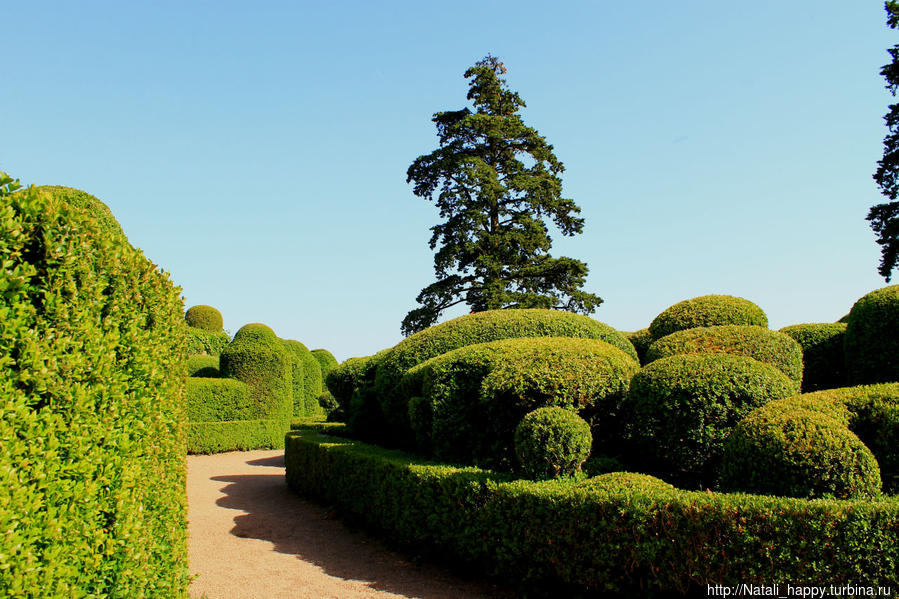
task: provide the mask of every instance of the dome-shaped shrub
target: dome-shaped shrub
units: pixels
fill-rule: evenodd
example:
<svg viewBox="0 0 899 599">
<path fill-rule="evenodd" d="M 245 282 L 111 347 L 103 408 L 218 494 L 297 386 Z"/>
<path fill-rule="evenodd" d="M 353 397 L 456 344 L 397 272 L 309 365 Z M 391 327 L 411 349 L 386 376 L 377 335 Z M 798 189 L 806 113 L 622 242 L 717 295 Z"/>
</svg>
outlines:
<svg viewBox="0 0 899 599">
<path fill-rule="evenodd" d="M 279 419 L 289 419 L 293 412 L 292 389 L 292 374 L 290 356 L 272 329 L 264 324 L 252 323 L 244 326 L 237 332 L 231 344 L 224 349 L 220 357 L 220 370 L 222 377 L 236 379 L 247 384 L 250 389 L 250 395 L 258 404 L 259 413 L 256 418 Z"/>
<path fill-rule="evenodd" d="M 724 353 L 749 357 L 775 366 L 794 381 L 794 391 L 799 392 L 802 380 L 803 368 L 801 346 L 789 335 L 756 326 L 729 325 L 725 326 L 701 327 L 680 331 L 659 339 L 651 345 L 647 353 L 647 362 L 650 363 L 661 358 L 682 354 Z"/>
<path fill-rule="evenodd" d="M 107 205 L 94 196 L 83 191 L 74 188 L 61 186 L 36 186 L 31 189 L 40 197 L 64 202 L 68 205 L 79 210 L 86 216 L 96 220 L 106 234 L 111 235 L 124 240 L 126 237 L 121 226 Z"/>
<path fill-rule="evenodd" d="M 214 378 L 219 376 L 219 360 L 218 356 L 202 355 L 194 355 L 188 357 L 188 376 L 193 377 Z"/>
<path fill-rule="evenodd" d="M 556 407 L 545 407 L 530 412 L 522 419 L 514 432 L 515 452 L 525 476 L 534 479 L 546 479 L 570 476 L 580 471 L 582 463 L 589 457 L 592 442 L 590 426 L 572 410 Z"/>
<path fill-rule="evenodd" d="M 647 474 L 627 472 L 612 472 L 596 476 L 580 482 L 577 486 L 595 489 L 605 489 L 609 490 L 624 489 L 647 492 L 670 491 L 676 490 L 674 486 L 660 479 Z"/>
<path fill-rule="evenodd" d="M 803 351 L 803 368 L 802 391 L 808 392 L 845 386 L 845 368 L 843 352 L 844 335 L 847 325 L 843 323 L 809 323 L 793 325 L 782 328 L 780 332 L 788 335 L 799 343 Z"/>
<path fill-rule="evenodd" d="M 866 384 L 899 381 L 899 285 L 894 285 L 871 292 L 859 299 L 851 309 L 844 341 L 844 350 L 849 382 L 853 384 Z"/>
<path fill-rule="evenodd" d="M 220 332 L 223 330 L 223 319 L 222 315 L 216 308 L 206 305 L 196 305 L 188 309 L 185 314 L 185 320 L 189 326 L 209 331 Z"/>
<path fill-rule="evenodd" d="M 742 298 L 726 295 L 706 295 L 683 301 L 671 306 L 658 315 L 648 327 L 653 339 L 659 339 L 674 332 L 699 327 L 730 325 L 753 325 L 765 328 L 769 325 L 765 314 L 755 303 Z"/>
<path fill-rule="evenodd" d="M 648 328 L 644 328 L 634 332 L 626 333 L 625 334 L 627 338 L 633 345 L 637 353 L 640 364 L 642 365 L 646 363 L 645 359 L 647 350 L 654 340 Z"/>
<path fill-rule="evenodd" d="M 881 481 L 878 465 L 872 453 L 845 425 L 823 413 L 803 409 L 781 410 L 766 407 L 753 413 L 736 426 L 725 446 L 722 462 L 722 488 L 733 491 L 800 497 L 873 498 L 880 494 Z"/>
<path fill-rule="evenodd" d="M 792 383 L 779 369 L 747 357 L 713 353 L 693 355 L 677 355 L 657 360 L 646 366 L 633 378 L 627 400 L 633 438 L 644 468 L 678 484 L 692 486 L 713 484 L 724 442 L 735 425 L 751 411 L 769 401 L 791 395 L 795 391 Z"/>
<path fill-rule="evenodd" d="M 306 346 L 297 340 L 284 340 L 284 345 L 291 357 L 291 363 L 293 371 L 293 391 L 294 417 L 311 417 L 323 415 L 319 401 L 323 388 L 321 369 L 318 361 Z"/>
<path fill-rule="evenodd" d="M 434 358 L 409 373 L 407 393 L 425 398 L 430 403 L 431 431 L 415 430 L 417 436 L 429 439 L 437 456 L 444 460 L 507 469 L 514 465 L 514 429 L 524 415 L 540 407 L 557 406 L 577 411 L 591 421 L 598 436 L 602 437 L 615 416 L 632 377 L 640 369 L 635 360 L 616 347 L 600 340 L 546 337 L 509 339 L 464 347 Z"/>
<path fill-rule="evenodd" d="M 319 363 L 323 380 L 332 369 L 338 365 L 338 361 L 328 350 L 319 348 L 311 350 L 312 355 Z"/>
</svg>

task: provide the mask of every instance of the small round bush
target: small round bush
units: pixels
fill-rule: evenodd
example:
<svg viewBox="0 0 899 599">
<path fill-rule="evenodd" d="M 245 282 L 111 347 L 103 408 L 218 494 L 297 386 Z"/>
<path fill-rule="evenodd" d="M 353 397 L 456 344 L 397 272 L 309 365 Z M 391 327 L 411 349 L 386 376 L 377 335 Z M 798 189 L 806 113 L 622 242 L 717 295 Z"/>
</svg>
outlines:
<svg viewBox="0 0 899 599">
<path fill-rule="evenodd" d="M 653 493 L 660 491 L 672 491 L 675 487 L 658 478 L 646 474 L 618 471 L 620 472 L 611 472 L 591 477 L 579 483 L 578 486 L 594 489 L 614 490 L 623 489 Z"/>
<path fill-rule="evenodd" d="M 192 377 L 215 378 L 219 376 L 219 360 L 218 356 L 202 355 L 194 355 L 188 357 L 188 376 Z"/>
<path fill-rule="evenodd" d="M 220 312 L 216 308 L 206 305 L 196 305 L 188 309 L 185 314 L 185 320 L 189 326 L 209 331 L 220 332 L 223 330 L 223 318 Z"/>
<path fill-rule="evenodd" d="M 644 328 L 634 332 L 626 333 L 625 334 L 634 347 L 636 351 L 641 365 L 645 365 L 646 361 L 646 352 L 654 340 L 648 328 Z"/>
<path fill-rule="evenodd" d="M 726 295 L 706 295 L 677 303 L 660 313 L 649 326 L 649 330 L 655 340 L 678 331 L 699 327 L 730 325 L 753 325 L 765 328 L 769 325 L 765 314 L 755 303 L 742 298 Z"/>
<path fill-rule="evenodd" d="M 722 489 L 772 495 L 812 498 L 821 497 L 833 497 L 842 499 L 873 498 L 880 494 L 881 481 L 878 464 L 869 449 L 845 425 L 823 413 L 804 409 L 761 409 L 747 417 L 736 426 L 725 446 L 722 462 Z"/>
<path fill-rule="evenodd" d="M 780 332 L 788 335 L 801 345 L 803 352 L 803 368 L 802 389 L 804 393 L 841 387 L 846 383 L 844 359 L 843 354 L 844 335 L 847 325 L 843 323 L 811 323 L 793 325 L 782 328 Z"/>
<path fill-rule="evenodd" d="M 260 418 L 287 419 L 293 415 L 292 376 L 290 356 L 281 341 L 270 327 L 259 323 L 250 323 L 238 330 L 231 344 L 224 349 L 220 357 L 220 370 L 222 377 L 236 379 L 248 384 L 250 396 L 260 404 Z"/>
<path fill-rule="evenodd" d="M 680 486 L 693 487 L 713 487 L 724 442 L 735 425 L 753 410 L 769 401 L 793 395 L 793 383 L 779 369 L 748 357 L 713 353 L 690 355 L 677 355 L 657 360 L 643 368 L 632 380 L 628 397 L 631 433 L 641 470 L 645 469 Z"/>
<path fill-rule="evenodd" d="M 312 356 L 318 361 L 323 379 L 324 379 L 331 370 L 338 365 L 338 361 L 327 349 L 311 349 Z"/>
<path fill-rule="evenodd" d="M 755 326 L 730 325 L 724 326 L 701 327 L 680 331 L 659 339 L 651 345 L 647 353 L 647 363 L 672 355 L 685 354 L 724 353 L 749 357 L 775 366 L 794 381 L 794 391 L 799 392 L 803 375 L 802 348 L 793 338 L 786 334 Z"/>
<path fill-rule="evenodd" d="M 852 384 L 867 384 L 899 381 L 899 285 L 894 285 L 871 292 L 859 299 L 851 309 L 845 334 L 844 349 L 849 381 Z"/>
<path fill-rule="evenodd" d="M 590 454 L 592 439 L 589 425 L 573 411 L 558 407 L 546 407 L 532 411 L 523 418 L 515 430 L 515 451 L 525 477 L 536 479 L 545 479 L 571 476 L 580 471 L 581 466 Z"/>
</svg>

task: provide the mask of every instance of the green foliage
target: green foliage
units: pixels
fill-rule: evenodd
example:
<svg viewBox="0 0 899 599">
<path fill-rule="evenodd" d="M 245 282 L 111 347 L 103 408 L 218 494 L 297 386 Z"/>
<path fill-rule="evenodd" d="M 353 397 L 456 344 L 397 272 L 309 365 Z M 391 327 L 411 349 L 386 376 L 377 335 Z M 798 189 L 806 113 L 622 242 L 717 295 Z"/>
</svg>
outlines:
<svg viewBox="0 0 899 599">
<path fill-rule="evenodd" d="M 224 349 L 220 357 L 220 371 L 222 377 L 235 379 L 246 383 L 249 388 L 249 398 L 259 405 L 259 417 L 282 420 L 288 420 L 293 414 L 292 380 L 292 367 L 291 356 L 271 328 L 263 324 L 253 323 L 244 326 L 237 332 L 231 344 Z"/>
<path fill-rule="evenodd" d="M 183 352 L 183 304 L 169 277 L 129 244 L 104 206 L 89 195 L 65 188 L 19 189 L 19 185 L 0 173 L 0 431 L 0 597 L 186 597 L 189 577 L 186 547 L 184 392 L 186 361 Z"/>
<path fill-rule="evenodd" d="M 377 361 L 375 356 L 349 358 L 330 371 L 325 377 L 325 383 L 342 410 L 346 409 L 353 395 L 358 389 L 360 384 L 366 381 L 371 384 L 373 380 Z"/>
<path fill-rule="evenodd" d="M 592 477 L 578 483 L 578 486 L 609 490 L 620 488 L 651 493 L 655 491 L 674 491 L 676 488 L 660 479 L 649 475 L 638 473 L 615 471 Z"/>
<path fill-rule="evenodd" d="M 215 356 L 219 356 L 226 346 L 230 343 L 231 339 L 227 333 L 223 332 L 209 331 L 184 325 L 183 331 L 186 341 L 186 355 L 192 355 L 205 354 Z"/>
<path fill-rule="evenodd" d="M 35 186 L 30 188 L 30 192 L 47 201 L 64 203 L 95 221 L 103 234 L 114 236 L 118 242 L 126 242 L 127 238 L 121 226 L 107 205 L 94 196 L 78 189 L 60 186 Z"/>
<path fill-rule="evenodd" d="M 729 325 L 725 326 L 698 327 L 673 333 L 654 342 L 648 350 L 646 360 L 650 363 L 661 358 L 682 354 L 723 353 L 749 357 L 775 366 L 794 381 L 794 391 L 799 393 L 803 375 L 802 348 L 793 338 L 786 334 L 754 326 Z"/>
<path fill-rule="evenodd" d="M 407 182 L 413 182 L 415 195 L 435 202 L 444 221 L 433 227 L 430 248 L 437 249 L 434 264 L 437 281 L 423 289 L 416 299 L 421 306 L 410 311 L 401 323 L 404 336 L 432 326 L 445 309 L 464 302 L 475 312 L 505 308 L 555 308 L 591 314 L 603 300 L 582 290 L 589 269 L 584 262 L 565 257 L 550 257 L 551 241 L 545 219 L 551 219 L 564 236 L 572 236 L 582 232 L 584 222 L 574 201 L 562 198 L 561 175 L 563 167 L 544 138 L 523 123 L 518 111 L 525 104 L 518 94 L 508 89 L 502 75 L 507 71 L 498 59 L 489 55 L 466 71 L 465 77 L 470 80 L 468 98 L 475 108 L 436 113 L 433 118 L 441 145 L 437 150 L 417 158 L 407 171 Z"/>
<path fill-rule="evenodd" d="M 656 340 L 678 331 L 699 327 L 730 325 L 753 325 L 767 328 L 768 322 L 765 314 L 755 303 L 742 298 L 726 295 L 707 295 L 680 302 L 666 309 L 653 320 L 649 327 L 650 334 Z"/>
<path fill-rule="evenodd" d="M 648 328 L 644 328 L 634 332 L 624 333 L 626 337 L 631 343 L 636 350 L 639 362 L 641 365 L 645 365 L 646 361 L 646 352 L 654 340 Z"/>
<path fill-rule="evenodd" d="M 809 392 L 840 387 L 846 383 L 845 366 L 843 354 L 844 335 L 847 327 L 845 323 L 812 323 L 792 325 L 783 328 L 779 331 L 788 335 L 801 345 L 803 352 L 803 368 L 802 391 Z"/>
<path fill-rule="evenodd" d="M 257 449 L 279 449 L 284 447 L 284 435 L 289 430 L 290 420 L 259 419 L 257 420 L 242 420 L 202 422 L 192 422 L 187 425 L 187 444 L 188 452 L 194 454 L 210 454 L 231 451 L 245 451 Z"/>
<path fill-rule="evenodd" d="M 325 390 L 319 397 L 319 405 L 321 412 L 326 418 L 330 419 L 331 414 L 335 412 L 339 407 L 337 402 L 333 396 L 329 391 Z"/>
<path fill-rule="evenodd" d="M 844 352 L 849 382 L 853 384 L 867 384 L 899 381 L 899 285 L 893 285 L 869 293 L 858 300 L 851 309 L 844 339 Z"/>
<path fill-rule="evenodd" d="M 516 428 L 514 437 L 515 451 L 523 472 L 527 478 L 538 479 L 546 479 L 572 476 L 579 472 L 582 465 L 590 455 L 592 438 L 589 424 L 581 418 L 572 410 L 559 407 L 543 407 L 526 414 Z"/>
<path fill-rule="evenodd" d="M 219 374 L 219 360 L 218 356 L 206 355 L 193 355 L 188 357 L 187 364 L 188 377 L 218 378 Z"/>
<path fill-rule="evenodd" d="M 512 481 L 490 472 L 423 462 L 404 454 L 309 430 L 297 430 L 287 434 L 285 453 L 287 484 L 296 492 L 321 500 L 413 552 L 448 557 L 470 569 L 518 583 L 530 591 L 540 583 L 564 596 L 613 592 L 632 597 L 665 594 L 705 593 L 707 585 L 734 585 L 751 581 L 786 584 L 804 580 L 887 586 L 899 584 L 899 500 L 877 501 L 804 500 L 735 494 L 679 491 L 634 475 L 620 474 L 593 485 L 568 481 Z"/>
<path fill-rule="evenodd" d="M 800 497 L 873 498 L 880 494 L 881 482 L 878 464 L 869 449 L 845 425 L 821 412 L 801 409 L 788 410 L 771 408 L 770 404 L 765 408 L 755 411 L 737 425 L 726 443 L 722 465 L 722 485 L 725 489 L 764 494 Z"/>
<path fill-rule="evenodd" d="M 195 305 L 187 310 L 185 314 L 185 320 L 188 326 L 204 330 L 215 332 L 223 332 L 223 317 L 219 310 L 211 306 L 205 305 Z"/>
<path fill-rule="evenodd" d="M 251 420 L 267 417 L 263 412 L 264 405 L 256 402 L 248 385 L 240 381 L 226 378 L 204 378 L 194 377 L 187 380 L 187 416 L 189 422 L 223 421 L 238 420 Z"/>
<path fill-rule="evenodd" d="M 525 414 L 540 407 L 560 406 L 580 413 L 593 423 L 598 438 L 617 428 L 615 417 L 631 379 L 639 368 L 635 360 L 616 347 L 600 340 L 554 337 L 508 339 L 463 347 L 425 362 L 408 374 L 405 384 L 411 397 L 424 397 L 430 405 L 430 410 L 416 405 L 419 416 L 412 422 L 417 426 L 430 421 L 431 431 L 416 429 L 415 434 L 421 446 L 433 446 L 435 455 L 445 461 L 510 469 L 514 466 L 514 430 Z"/>
<path fill-rule="evenodd" d="M 632 380 L 626 406 L 631 420 L 632 435 L 642 469 L 685 487 L 713 487 L 724 443 L 734 426 L 754 409 L 769 401 L 793 395 L 794 386 L 782 372 L 772 366 L 747 357 L 713 353 L 692 355 L 677 355 L 657 360 L 640 370 Z"/>
<path fill-rule="evenodd" d="M 312 416 L 324 416 L 319 401 L 323 389 L 321 369 L 318 361 L 305 345 L 295 340 L 288 340 L 283 342 L 290 355 L 293 369 L 293 411 L 295 417 Z"/>
<path fill-rule="evenodd" d="M 338 365 L 337 359 L 326 349 L 315 349 L 310 351 L 319 363 L 323 381 L 325 379 L 330 371 Z"/>
<path fill-rule="evenodd" d="M 889 283 L 892 271 L 899 263 L 899 202 L 896 197 L 899 190 L 899 104 L 895 103 L 889 106 L 889 111 L 884 117 L 889 132 L 883 141 L 884 153 L 873 176 L 882 193 L 889 201 L 872 206 L 867 217 L 872 229 L 878 235 L 877 242 L 881 247 L 881 261 L 877 271 Z M 899 82 L 899 45 L 895 45 L 888 49 L 891 59 L 890 64 L 882 66 L 881 75 L 886 79 L 886 88 L 895 96 Z M 899 26 L 899 4 L 894 0 L 886 0 L 885 5 L 888 26 L 894 30 Z"/>
</svg>

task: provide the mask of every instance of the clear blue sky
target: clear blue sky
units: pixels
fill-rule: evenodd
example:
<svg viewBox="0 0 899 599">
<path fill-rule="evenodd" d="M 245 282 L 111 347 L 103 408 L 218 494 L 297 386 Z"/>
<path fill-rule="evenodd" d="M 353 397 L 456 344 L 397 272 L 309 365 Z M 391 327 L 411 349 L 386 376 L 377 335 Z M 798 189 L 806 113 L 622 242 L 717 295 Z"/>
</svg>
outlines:
<svg viewBox="0 0 899 599">
<path fill-rule="evenodd" d="M 625 331 L 645 327 L 665 306 L 709 292 L 751 298 L 767 312 L 772 326 L 836 320 L 863 294 L 886 284 L 876 274 L 879 251 L 865 217 L 870 206 L 883 200 L 871 178 L 886 130 L 882 118 L 891 99 L 878 73 L 898 35 L 887 28 L 881 1 L 631 3 L 606 1 L 546 2 L 267 2 L 252 8 L 245 2 L 34 2 L 0 2 L 3 12 L 3 81 L 0 85 L 0 168 L 27 183 L 83 188 L 108 204 L 132 241 L 181 285 L 186 303 L 218 306 L 231 333 L 247 322 L 265 322 L 281 336 L 331 350 L 339 359 L 371 353 L 400 341 L 399 323 L 433 275 L 428 229 L 439 221 L 434 206 L 414 196 L 404 177 L 410 162 L 438 147 L 431 114 L 465 106 L 465 69 L 489 52 L 505 61 L 509 86 L 525 99 L 524 121 L 545 136 L 564 165 L 564 195 L 577 201 L 587 222 L 582 236 L 554 237 L 553 253 L 585 260 L 591 269 L 586 288 L 606 300 L 593 317 Z"/>
</svg>

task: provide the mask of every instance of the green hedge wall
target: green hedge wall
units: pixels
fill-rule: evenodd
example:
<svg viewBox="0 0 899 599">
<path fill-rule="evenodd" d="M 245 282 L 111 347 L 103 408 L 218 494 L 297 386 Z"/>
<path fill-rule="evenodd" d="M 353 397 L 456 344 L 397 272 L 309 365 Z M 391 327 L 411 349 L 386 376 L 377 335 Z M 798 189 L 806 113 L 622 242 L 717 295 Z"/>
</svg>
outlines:
<svg viewBox="0 0 899 599">
<path fill-rule="evenodd" d="M 726 295 L 708 295 L 682 301 L 671 306 L 658 315 L 648 327 L 653 339 L 659 339 L 675 332 L 700 327 L 731 325 L 752 325 L 767 328 L 768 322 L 766 315 L 757 305 L 747 299 Z"/>
<path fill-rule="evenodd" d="M 263 405 L 254 400 L 248 385 L 238 380 L 226 378 L 210 378 L 192 377 L 187 380 L 187 414 L 189 422 L 214 421 L 245 420 L 264 418 Z"/>
<path fill-rule="evenodd" d="M 783 333 L 789 335 L 801 345 L 803 352 L 803 370 L 802 393 L 842 387 L 846 384 L 845 362 L 843 349 L 845 332 L 847 327 L 846 323 L 810 323 L 787 326 L 779 330 Z"/>
<path fill-rule="evenodd" d="M 325 379 L 330 371 L 338 365 L 338 361 L 328 350 L 319 348 L 311 350 L 312 354 L 319 363 L 323 379 Z"/>
<path fill-rule="evenodd" d="M 183 326 L 183 333 L 186 339 L 186 346 L 185 351 L 188 356 L 192 355 L 205 354 L 217 356 L 227 347 L 231 339 L 227 333 L 223 332 L 208 331 L 188 326 Z"/>
<path fill-rule="evenodd" d="M 217 378 L 220 374 L 219 369 L 219 357 L 212 355 L 193 355 L 188 357 L 187 364 L 187 372 L 189 377 Z"/>
<path fill-rule="evenodd" d="M 611 591 L 642 597 L 656 591 L 703 595 L 708 584 L 836 583 L 840 584 L 899 585 L 899 500 L 876 502 L 786 499 L 761 496 L 668 490 L 644 485 L 618 484 L 615 476 L 604 484 L 585 485 L 562 481 L 511 481 L 486 471 L 421 462 L 405 454 L 307 430 L 288 432 L 285 450 L 287 484 L 296 492 L 336 506 L 372 530 L 417 552 L 430 553 L 466 564 L 469 568 L 517 582 L 530 591 L 541 581 L 558 594 Z"/>
<path fill-rule="evenodd" d="M 266 419 L 238 420 L 222 422 L 217 421 L 207 422 L 190 422 L 187 428 L 187 447 L 190 454 L 208 454 L 232 451 L 244 451 L 258 449 L 278 449 L 284 447 L 284 434 L 290 427 L 290 420 Z"/>
<path fill-rule="evenodd" d="M 318 361 L 303 343 L 293 340 L 284 340 L 284 344 L 286 348 L 293 357 L 294 378 L 293 385 L 293 413 L 295 417 L 316 416 L 323 416 L 323 411 L 318 401 L 323 389 L 323 380 L 320 366 Z M 301 378 L 296 377 L 301 373 Z"/>
<path fill-rule="evenodd" d="M 20 190 L 8 177 L 0 174 L 0 414 L 0 597 L 186 597 L 189 578 L 186 544 L 184 393 L 186 362 L 183 350 L 183 304 L 169 277 L 127 242 L 105 205 L 90 196 L 87 204 L 72 200 L 73 192 L 62 187 Z"/>
<path fill-rule="evenodd" d="M 899 285 L 893 285 L 872 292 L 859 299 L 853 306 L 849 314 L 844 341 L 844 350 L 849 384 L 867 384 L 899 381 Z"/>
</svg>

